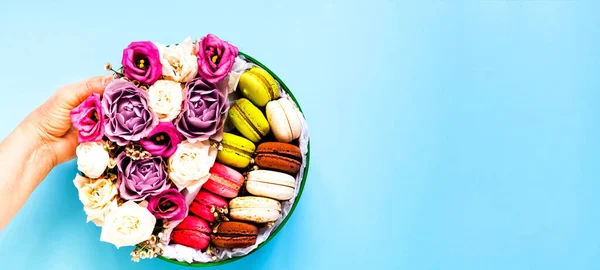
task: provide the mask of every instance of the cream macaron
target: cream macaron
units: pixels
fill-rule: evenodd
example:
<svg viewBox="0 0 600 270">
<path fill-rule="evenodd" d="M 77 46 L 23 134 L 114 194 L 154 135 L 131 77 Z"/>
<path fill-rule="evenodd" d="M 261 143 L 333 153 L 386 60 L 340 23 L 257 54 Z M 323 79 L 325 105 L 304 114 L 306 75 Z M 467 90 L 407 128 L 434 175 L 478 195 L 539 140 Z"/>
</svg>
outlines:
<svg viewBox="0 0 600 270">
<path fill-rule="evenodd" d="M 266 115 L 272 131 L 276 139 L 281 142 L 286 142 L 288 143 L 300 137 L 302 130 L 302 115 L 292 104 L 288 99 L 284 98 L 279 99 L 268 102 L 266 106 Z"/>
<path fill-rule="evenodd" d="M 271 198 L 284 201 L 290 199 L 294 196 L 296 180 L 290 175 L 276 171 L 266 170 L 257 170 L 248 172 L 246 186 L 247 191 L 253 195 Z"/>
<path fill-rule="evenodd" d="M 232 199 L 229 203 L 229 213 L 231 218 L 235 220 L 255 222 L 256 223 L 266 223 L 276 221 L 281 217 L 281 204 L 277 201 L 269 198 L 249 196 L 244 197 L 239 197 Z"/>
</svg>

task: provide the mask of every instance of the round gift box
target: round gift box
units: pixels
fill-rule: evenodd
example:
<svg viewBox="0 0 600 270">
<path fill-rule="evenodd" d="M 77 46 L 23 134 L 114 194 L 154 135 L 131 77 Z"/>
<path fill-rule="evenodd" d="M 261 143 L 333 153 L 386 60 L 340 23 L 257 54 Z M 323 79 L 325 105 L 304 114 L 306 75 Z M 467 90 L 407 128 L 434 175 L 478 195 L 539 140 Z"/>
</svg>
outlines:
<svg viewBox="0 0 600 270">
<path fill-rule="evenodd" d="M 285 225 L 293 213 L 300 200 L 306 181 L 308 173 L 310 160 L 310 138 L 309 138 L 307 147 L 306 160 L 306 164 L 300 188 L 290 211 L 278 227 L 270 234 L 268 238 L 255 249 L 247 255 L 238 257 L 234 257 L 226 260 L 208 263 L 192 263 L 182 262 L 161 256 L 157 257 L 171 263 L 184 266 L 197 267 L 206 267 L 222 265 L 236 261 L 245 257 L 255 252 L 260 249 L 273 239 L 277 234 Z M 283 89 L 291 98 L 302 113 L 302 110 L 300 105 L 293 94 L 281 79 L 273 72 L 263 64 L 252 57 L 240 51 L 239 55 L 244 57 L 247 60 L 259 66 L 271 74 L 279 83 Z"/>
</svg>

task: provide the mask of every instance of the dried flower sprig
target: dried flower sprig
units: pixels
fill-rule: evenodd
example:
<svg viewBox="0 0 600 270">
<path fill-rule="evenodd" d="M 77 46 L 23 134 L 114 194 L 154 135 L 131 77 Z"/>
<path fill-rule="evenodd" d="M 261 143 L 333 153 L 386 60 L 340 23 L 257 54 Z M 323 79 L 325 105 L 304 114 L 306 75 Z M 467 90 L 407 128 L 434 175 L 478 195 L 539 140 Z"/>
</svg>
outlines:
<svg viewBox="0 0 600 270">
<path fill-rule="evenodd" d="M 219 150 L 223 150 L 223 147 L 221 142 L 215 140 L 209 139 L 210 146 L 218 149 Z"/>
<path fill-rule="evenodd" d="M 152 235 L 150 239 L 137 245 L 135 249 L 131 253 L 132 261 L 137 262 L 141 259 L 145 259 L 154 258 L 163 253 L 163 242 L 164 234 L 165 233 L 161 232 L 156 235 Z"/>
<path fill-rule="evenodd" d="M 216 234 L 216 231 L 221 222 L 225 221 L 229 221 L 227 215 L 229 212 L 227 207 L 222 208 L 220 207 L 216 207 L 212 204 L 210 211 L 214 215 L 215 219 L 213 223 L 213 230 Z"/>
<path fill-rule="evenodd" d="M 149 85 L 139 82 L 140 81 L 130 79 L 126 77 L 125 76 L 123 72 L 123 68 L 120 68 L 119 71 L 113 69 L 112 64 L 108 62 L 106 63 L 105 64 L 104 69 L 108 71 L 112 71 L 116 76 L 118 78 L 120 78 L 133 83 L 135 86 L 145 91 L 148 91 Z"/>
<path fill-rule="evenodd" d="M 124 74 L 121 72 L 114 70 L 110 62 L 106 62 L 108 63 L 105 63 L 104 68 L 106 71 L 111 71 L 116 75 L 119 77 L 124 77 Z"/>
<path fill-rule="evenodd" d="M 209 244 L 205 253 L 207 255 L 212 257 L 210 258 L 214 261 L 218 260 L 216 255 L 219 253 L 219 249 L 215 247 L 211 244 Z"/>
<path fill-rule="evenodd" d="M 115 167 L 117 163 L 116 158 L 122 149 L 122 147 L 121 147 L 114 142 L 113 142 L 109 140 L 105 142 L 105 149 L 109 154 L 110 157 L 108 167 L 110 169 L 116 168 Z"/>
<path fill-rule="evenodd" d="M 106 173 L 105 178 L 113 182 L 116 182 L 118 178 L 118 175 L 112 171 L 110 171 L 110 170 Z"/>
<path fill-rule="evenodd" d="M 114 169 L 115 168 L 117 164 L 117 160 L 115 158 L 111 157 L 112 158 L 109 158 L 108 168 L 110 169 Z"/>
<path fill-rule="evenodd" d="M 250 163 L 251 167 L 250 165 L 249 170 L 250 171 L 258 170 L 259 168 L 255 163 L 255 159 L 253 158 L 251 158 Z"/>
<path fill-rule="evenodd" d="M 137 87 L 145 91 L 148 91 L 149 87 L 149 85 L 144 84 L 136 80 L 133 80 L 123 76 L 124 77 L 119 77 L 124 80 L 132 83 Z M 118 72 L 117 74 L 119 74 Z"/>
<path fill-rule="evenodd" d="M 143 159 L 152 157 L 152 154 L 145 150 L 140 144 L 134 143 L 129 143 L 125 148 L 126 155 L 130 157 L 135 160 Z"/>
<path fill-rule="evenodd" d="M 116 156 L 116 154 L 120 148 L 115 142 L 108 140 L 106 141 L 105 142 L 105 150 L 112 156 Z"/>
</svg>

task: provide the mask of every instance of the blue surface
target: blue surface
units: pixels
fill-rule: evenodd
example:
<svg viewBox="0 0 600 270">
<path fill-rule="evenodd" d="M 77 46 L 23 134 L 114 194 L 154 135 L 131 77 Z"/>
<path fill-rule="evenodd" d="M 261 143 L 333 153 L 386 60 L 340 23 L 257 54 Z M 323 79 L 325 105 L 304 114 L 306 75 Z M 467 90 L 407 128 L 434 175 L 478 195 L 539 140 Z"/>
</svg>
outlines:
<svg viewBox="0 0 600 270">
<path fill-rule="evenodd" d="M 3 0 L 0 4 L 0 85 L 3 96 L 0 100 L 0 137 L 7 135 L 26 115 L 62 85 L 103 72 L 103 62 L 119 63 L 122 48 L 134 40 L 152 40 L 168 43 L 213 32 L 268 65 L 289 85 L 302 105 L 311 128 L 312 144 L 311 171 L 302 201 L 290 221 L 277 237 L 262 250 L 244 259 L 217 269 L 600 269 L 599 155 L 600 45 L 600 4 L 596 1 L 400 1 L 328 2 L 312 0 L 283 3 L 279 1 L 232 1 L 197 4 L 202 1 L 168 2 L 130 1 L 126 4 L 80 1 L 53 3 L 31 3 Z M 183 269 L 158 260 L 131 263 L 128 248 L 119 250 L 99 241 L 100 229 L 87 223 L 72 183 L 76 165 L 74 161 L 56 168 L 34 193 L 24 208 L 0 236 L 1 269 Z"/>
</svg>

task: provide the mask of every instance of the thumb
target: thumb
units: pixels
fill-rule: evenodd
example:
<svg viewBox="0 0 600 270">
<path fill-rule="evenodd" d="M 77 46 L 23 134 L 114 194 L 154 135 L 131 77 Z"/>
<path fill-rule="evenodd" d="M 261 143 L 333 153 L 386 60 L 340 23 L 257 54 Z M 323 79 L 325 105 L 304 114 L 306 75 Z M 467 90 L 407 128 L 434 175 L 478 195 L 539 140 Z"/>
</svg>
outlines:
<svg viewBox="0 0 600 270">
<path fill-rule="evenodd" d="M 69 85 L 61 88 L 57 91 L 56 99 L 62 108 L 69 111 L 73 109 L 79 105 L 93 93 L 102 94 L 105 88 L 113 79 L 113 75 L 107 75 L 105 76 L 99 76 L 87 79 L 74 84 Z"/>
<path fill-rule="evenodd" d="M 51 99 L 46 102 L 33 112 L 28 118 L 33 125 L 40 131 L 43 138 L 56 138 L 64 136 L 71 126 L 70 112 L 79 105 L 93 93 L 102 94 L 105 88 L 112 80 L 112 76 L 101 76 L 95 77 L 73 84 L 60 88 Z"/>
</svg>

